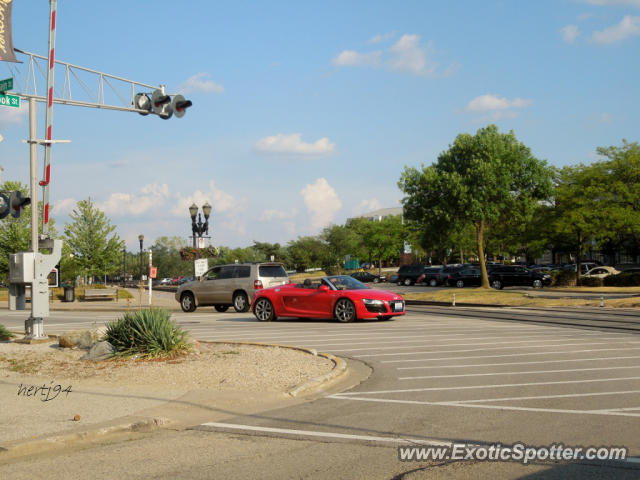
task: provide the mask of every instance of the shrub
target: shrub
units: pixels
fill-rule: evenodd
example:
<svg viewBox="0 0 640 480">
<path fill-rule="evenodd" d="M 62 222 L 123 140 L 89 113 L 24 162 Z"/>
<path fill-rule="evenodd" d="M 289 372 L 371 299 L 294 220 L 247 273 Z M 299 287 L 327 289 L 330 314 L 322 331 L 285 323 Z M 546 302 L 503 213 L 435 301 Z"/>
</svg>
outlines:
<svg viewBox="0 0 640 480">
<path fill-rule="evenodd" d="M 603 286 L 603 280 L 602 278 L 594 277 L 583 277 L 580 282 L 582 286 L 600 287 Z"/>
<path fill-rule="evenodd" d="M 13 337 L 15 336 L 15 335 L 8 331 L 4 326 L 5 325 L 0 324 L 0 340 L 8 340 Z"/>
<path fill-rule="evenodd" d="M 113 345 L 117 351 L 117 355 L 139 355 L 143 357 L 172 356 L 186 352 L 191 346 L 187 340 L 187 333 L 178 326 L 170 319 L 171 315 L 166 309 L 147 309 L 139 311 L 128 312 L 122 317 L 112 322 L 108 323 L 104 339 Z"/>
<path fill-rule="evenodd" d="M 640 286 L 640 273 L 623 273 L 625 272 L 615 275 L 610 275 L 604 278 L 603 284 L 606 286 Z"/>
<path fill-rule="evenodd" d="M 562 271 L 557 271 L 549 272 L 552 276 L 554 286 L 576 286 L 576 273 L 571 270 L 560 270 Z"/>
</svg>

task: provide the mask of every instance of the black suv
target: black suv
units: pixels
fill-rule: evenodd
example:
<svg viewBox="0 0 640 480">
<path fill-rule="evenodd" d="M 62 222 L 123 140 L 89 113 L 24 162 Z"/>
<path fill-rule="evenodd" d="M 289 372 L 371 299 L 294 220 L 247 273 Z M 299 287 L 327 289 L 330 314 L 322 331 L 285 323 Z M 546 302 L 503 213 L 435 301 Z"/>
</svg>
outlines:
<svg viewBox="0 0 640 480">
<path fill-rule="evenodd" d="M 438 276 L 440 272 L 444 267 L 442 266 L 430 266 L 424 268 L 423 275 L 418 279 L 418 283 L 423 283 L 428 285 L 434 287 L 438 285 Z"/>
<path fill-rule="evenodd" d="M 401 266 L 397 273 L 397 285 L 404 285 L 408 286 L 416 283 L 416 281 L 423 273 L 424 269 L 424 265 L 405 265 Z"/>
<path fill-rule="evenodd" d="M 501 289 L 506 286 L 532 286 L 536 288 L 540 288 L 551 284 L 551 275 L 535 272 L 521 266 L 513 265 L 503 265 L 501 266 L 494 266 L 489 272 L 489 281 L 491 286 L 496 289 Z"/>
</svg>

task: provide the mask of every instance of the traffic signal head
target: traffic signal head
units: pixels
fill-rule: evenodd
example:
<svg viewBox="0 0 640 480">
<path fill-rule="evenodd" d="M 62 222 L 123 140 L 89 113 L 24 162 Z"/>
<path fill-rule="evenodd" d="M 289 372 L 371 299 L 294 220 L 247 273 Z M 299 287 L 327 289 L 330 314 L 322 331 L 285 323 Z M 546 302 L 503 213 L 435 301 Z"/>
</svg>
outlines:
<svg viewBox="0 0 640 480">
<path fill-rule="evenodd" d="M 176 117 L 179 118 L 183 117 L 186 112 L 187 108 L 192 106 L 192 102 L 184 98 L 184 96 L 177 94 L 179 95 L 175 95 L 172 104 L 173 111 Z"/>
<path fill-rule="evenodd" d="M 8 197 L 3 193 L 0 193 L 0 219 L 2 219 L 6 217 L 10 212 L 9 201 Z"/>
<path fill-rule="evenodd" d="M 170 96 L 165 94 L 162 90 L 158 89 L 153 92 L 151 99 L 151 103 L 153 111 L 157 114 L 164 119 L 168 119 L 172 116 L 173 112 L 173 108 L 171 104 L 171 100 Z"/>
<path fill-rule="evenodd" d="M 148 94 L 144 93 L 137 93 L 134 98 L 134 107 L 139 110 L 143 110 L 146 112 L 137 112 L 143 115 L 148 115 L 152 108 L 151 104 L 151 100 Z"/>
<path fill-rule="evenodd" d="M 15 191 L 10 193 L 9 198 L 9 209 L 11 214 L 15 219 L 20 217 L 25 206 L 30 204 L 30 197 L 23 197 L 21 191 Z"/>
</svg>

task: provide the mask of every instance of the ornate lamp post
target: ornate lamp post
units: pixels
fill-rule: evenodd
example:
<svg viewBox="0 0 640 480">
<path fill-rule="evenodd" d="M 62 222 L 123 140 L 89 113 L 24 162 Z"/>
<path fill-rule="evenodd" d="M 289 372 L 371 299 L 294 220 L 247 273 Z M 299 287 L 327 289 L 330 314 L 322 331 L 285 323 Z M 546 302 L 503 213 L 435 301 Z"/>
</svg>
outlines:
<svg viewBox="0 0 640 480">
<path fill-rule="evenodd" d="M 209 223 L 209 219 L 212 209 L 211 204 L 210 206 L 207 201 L 202 207 L 202 210 L 204 214 L 205 220 L 204 224 L 202 221 L 201 215 L 198 211 L 198 206 L 194 203 L 189 207 L 189 211 L 192 222 L 192 228 L 193 248 L 197 248 L 196 238 L 202 238 L 204 233 L 208 234 Z M 198 219 L 196 222 L 196 215 Z"/>
<path fill-rule="evenodd" d="M 139 242 L 140 246 L 140 282 L 142 282 L 142 278 L 143 266 L 142 259 L 143 247 L 144 235 L 142 234 L 141 233 L 138 237 Z"/>
</svg>

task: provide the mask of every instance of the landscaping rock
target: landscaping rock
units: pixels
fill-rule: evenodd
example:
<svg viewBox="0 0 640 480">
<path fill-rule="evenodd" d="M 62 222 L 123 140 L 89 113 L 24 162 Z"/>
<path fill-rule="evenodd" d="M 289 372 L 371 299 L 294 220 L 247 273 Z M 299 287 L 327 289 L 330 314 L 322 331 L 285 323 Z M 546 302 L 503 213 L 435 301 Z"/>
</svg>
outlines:
<svg viewBox="0 0 640 480">
<path fill-rule="evenodd" d="M 83 330 L 85 331 L 68 331 L 62 334 L 59 338 L 59 346 L 65 348 L 89 348 L 97 342 L 100 335 L 95 331 Z"/>
<path fill-rule="evenodd" d="M 116 349 L 113 345 L 106 341 L 102 341 L 97 343 L 91 347 L 88 353 L 80 358 L 83 360 L 89 360 L 96 361 L 108 359 L 114 355 L 116 351 Z"/>
</svg>

